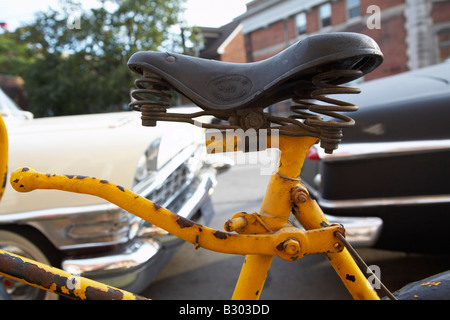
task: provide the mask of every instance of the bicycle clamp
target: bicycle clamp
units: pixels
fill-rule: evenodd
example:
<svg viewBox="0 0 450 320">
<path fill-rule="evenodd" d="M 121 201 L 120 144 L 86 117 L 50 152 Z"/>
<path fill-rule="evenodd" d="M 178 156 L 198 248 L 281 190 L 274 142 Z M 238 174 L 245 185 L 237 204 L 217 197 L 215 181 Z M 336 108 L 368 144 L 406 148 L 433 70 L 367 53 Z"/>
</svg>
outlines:
<svg viewBox="0 0 450 320">
<path fill-rule="evenodd" d="M 344 230 L 342 226 L 336 224 L 327 227 L 305 231 L 299 229 L 295 227 L 286 227 L 277 232 L 275 242 L 279 244 L 276 247 L 276 255 L 285 260 L 292 261 L 296 261 L 309 254 L 324 253 L 334 253 L 341 252 L 344 248 L 344 244 L 335 236 L 336 232 L 343 234 Z"/>
<path fill-rule="evenodd" d="M 286 226 L 274 232 L 268 227 L 256 213 L 252 214 L 241 212 L 234 215 L 234 217 L 226 222 L 224 228 L 229 232 L 234 231 L 243 234 L 253 235 L 262 234 L 273 237 L 274 249 L 274 255 L 289 261 L 295 261 L 307 255 L 317 253 L 330 253 L 342 251 L 344 247 L 343 243 L 335 236 L 336 232 L 344 235 L 344 229 L 342 225 L 335 224 L 322 228 L 309 230 L 305 231 L 292 226 Z M 257 221 L 260 223 L 255 223 Z"/>
</svg>

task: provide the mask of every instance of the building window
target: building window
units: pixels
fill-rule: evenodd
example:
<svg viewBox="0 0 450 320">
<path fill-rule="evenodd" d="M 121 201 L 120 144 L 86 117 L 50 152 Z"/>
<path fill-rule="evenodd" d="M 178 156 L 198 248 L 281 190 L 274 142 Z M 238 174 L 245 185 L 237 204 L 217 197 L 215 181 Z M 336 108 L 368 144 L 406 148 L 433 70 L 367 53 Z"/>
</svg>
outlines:
<svg viewBox="0 0 450 320">
<path fill-rule="evenodd" d="M 307 13 L 303 12 L 297 15 L 295 19 L 296 23 L 297 32 L 298 34 L 302 34 L 306 33 L 306 29 L 307 25 L 306 21 L 306 14 Z"/>
<path fill-rule="evenodd" d="M 361 15 L 360 8 L 360 0 L 348 0 L 346 1 L 348 17 L 350 19 Z"/>
<path fill-rule="evenodd" d="M 331 25 L 331 12 L 332 12 L 330 3 L 326 3 L 319 7 L 319 18 L 321 23 L 321 27 L 326 27 L 330 25 Z"/>
<path fill-rule="evenodd" d="M 437 34 L 438 38 L 439 46 L 439 55 L 440 61 L 443 61 L 450 58 L 450 29 L 446 29 L 442 30 Z"/>
</svg>

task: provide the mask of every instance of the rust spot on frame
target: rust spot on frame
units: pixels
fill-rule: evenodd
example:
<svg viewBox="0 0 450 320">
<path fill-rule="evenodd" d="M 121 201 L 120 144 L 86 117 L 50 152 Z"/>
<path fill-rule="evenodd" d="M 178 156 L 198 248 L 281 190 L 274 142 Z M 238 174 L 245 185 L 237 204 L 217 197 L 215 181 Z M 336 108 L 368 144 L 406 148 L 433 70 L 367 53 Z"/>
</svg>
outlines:
<svg viewBox="0 0 450 320">
<path fill-rule="evenodd" d="M 355 282 L 356 280 L 355 276 L 354 275 L 346 274 L 346 280 L 348 280 L 352 282 Z"/>
<path fill-rule="evenodd" d="M 6 186 L 7 182 L 7 172 L 5 172 L 4 177 L 4 178 L 2 185 L 3 190 Z"/>
<path fill-rule="evenodd" d="M 104 300 L 105 298 L 105 292 L 97 288 L 90 286 L 86 288 L 86 298 L 89 300 Z M 122 300 L 123 298 L 123 293 L 119 291 L 112 288 L 108 288 L 108 290 L 106 293 L 108 299 L 117 300 Z"/>
<path fill-rule="evenodd" d="M 15 277 L 48 289 L 54 287 L 53 292 L 63 294 L 62 288 L 66 286 L 68 280 L 66 277 L 58 275 L 46 270 L 42 269 L 33 263 L 25 262 L 21 259 L 17 257 L 11 256 L 7 254 L 0 255 L 0 265 L 2 265 L 2 271 Z M 73 296 L 73 292 L 69 290 L 69 295 Z"/>
<path fill-rule="evenodd" d="M 162 208 L 160 205 L 154 202 L 153 201 L 153 205 L 156 211 L 157 210 L 158 210 Z"/>
<path fill-rule="evenodd" d="M 197 226 L 200 232 L 202 231 L 202 228 L 203 226 L 192 221 L 186 218 L 179 216 L 176 221 L 180 228 L 187 228 L 195 226 Z"/>
<path fill-rule="evenodd" d="M 198 242 L 199 242 L 199 236 L 197 233 L 195 241 L 195 248 L 196 250 L 200 248 L 200 246 Z"/>
<path fill-rule="evenodd" d="M 188 228 L 194 226 L 194 223 L 190 220 L 183 217 L 179 217 L 176 221 L 180 228 Z"/>
<path fill-rule="evenodd" d="M 46 270 L 35 264 L 30 262 L 26 262 L 19 257 L 11 255 L 7 253 L 0 254 L 0 271 L 13 277 L 36 285 L 43 288 L 50 289 L 50 291 L 67 296 L 80 299 L 82 297 L 75 293 L 74 288 L 69 288 L 68 284 L 74 284 L 74 280 L 60 274 L 54 273 L 50 270 Z M 114 288 L 108 287 L 108 291 L 104 291 L 96 287 L 88 286 L 85 292 L 86 299 L 104 300 L 109 299 L 109 300 L 122 299 L 124 298 L 124 292 Z M 146 298 L 133 294 L 134 297 L 138 300 L 146 300 Z"/>
<path fill-rule="evenodd" d="M 213 235 L 217 238 L 223 240 L 227 239 L 229 236 L 229 234 L 224 232 L 218 231 L 216 231 Z"/>
<path fill-rule="evenodd" d="M 320 224 L 320 226 L 324 227 L 328 227 L 330 225 L 324 221 L 323 220 Z"/>
</svg>

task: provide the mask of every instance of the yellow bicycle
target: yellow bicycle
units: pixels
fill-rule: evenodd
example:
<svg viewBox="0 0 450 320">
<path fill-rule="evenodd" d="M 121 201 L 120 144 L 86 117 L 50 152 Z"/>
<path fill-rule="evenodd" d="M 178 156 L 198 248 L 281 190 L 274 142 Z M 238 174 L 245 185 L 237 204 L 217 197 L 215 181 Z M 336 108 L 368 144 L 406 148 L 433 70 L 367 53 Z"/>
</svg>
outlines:
<svg viewBox="0 0 450 320">
<path fill-rule="evenodd" d="M 344 128 L 353 125 L 353 119 L 339 112 L 357 111 L 356 105 L 326 97 L 331 94 L 356 93 L 360 90 L 343 85 L 372 71 L 382 62 L 383 56 L 376 43 L 365 35 L 349 33 L 333 33 L 307 37 L 273 57 L 260 62 L 241 64 L 228 63 L 175 54 L 152 52 L 137 52 L 128 61 L 129 69 L 144 76 L 137 80 L 130 108 L 142 113 L 142 125 L 155 126 L 158 121 L 186 122 L 206 128 L 206 148 L 210 153 L 234 150 L 253 151 L 275 148 L 281 150 L 277 170 L 272 175 L 259 212 L 252 214 L 241 212 L 235 213 L 224 225 L 225 231 L 216 230 L 184 218 L 112 182 L 92 177 L 41 173 L 27 167 L 19 168 L 12 173 L 10 183 L 18 192 L 27 192 L 37 189 L 54 189 L 98 196 L 198 247 L 222 253 L 245 255 L 245 260 L 232 299 L 259 299 L 268 271 L 275 256 L 288 261 L 296 261 L 307 255 L 319 253 L 325 254 L 354 299 L 380 299 L 379 295 L 369 282 L 364 273 L 368 269 L 345 238 L 344 226 L 330 224 L 299 178 L 304 160 L 310 147 L 319 142 L 328 154 L 338 147 Z M 0 250 L 0 274 L 52 292 L 80 299 L 145 299 L 137 295 L 71 274 L 49 266 Z M 179 114 L 168 109 L 172 91 L 182 94 L 204 110 L 191 114 Z M 297 104 L 292 107 L 293 115 L 288 118 L 267 113 L 267 107 L 290 98 Z M 7 133 L 1 120 L 1 157 L 0 177 L 4 177 L 3 187 L 6 183 L 7 157 Z M 211 123 L 201 123 L 198 119 L 205 115 L 214 117 L 218 120 Z M 294 227 L 288 219 L 292 213 L 304 228 Z M 381 285 L 383 295 L 396 299 L 385 287 Z"/>
</svg>

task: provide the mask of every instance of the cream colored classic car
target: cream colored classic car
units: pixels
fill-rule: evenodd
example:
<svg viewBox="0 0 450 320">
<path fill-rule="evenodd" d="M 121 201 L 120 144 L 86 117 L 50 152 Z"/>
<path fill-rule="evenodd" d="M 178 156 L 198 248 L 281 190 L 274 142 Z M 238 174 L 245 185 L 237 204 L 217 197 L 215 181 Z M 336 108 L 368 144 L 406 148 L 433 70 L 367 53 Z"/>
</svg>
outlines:
<svg viewBox="0 0 450 320">
<path fill-rule="evenodd" d="M 216 170 L 203 151 L 202 129 L 188 124 L 160 123 L 155 128 L 141 127 L 139 112 L 126 112 L 33 119 L 32 115 L 20 109 L 0 90 L 0 109 L 8 131 L 9 139 L 9 173 L 20 166 L 28 166 L 45 173 L 68 174 L 78 174 L 106 179 L 130 189 L 185 217 L 192 219 L 213 215 L 209 197 L 214 187 Z M 137 293 L 148 286 L 161 269 L 168 261 L 180 241 L 160 229 L 97 197 L 59 191 L 39 190 L 24 194 L 14 191 L 8 183 L 0 207 L 0 246 L 6 250 L 60 267 L 72 273 L 77 274 Z M 0 277 L 0 283 L 12 299 L 52 299 L 55 295 Z"/>
</svg>

